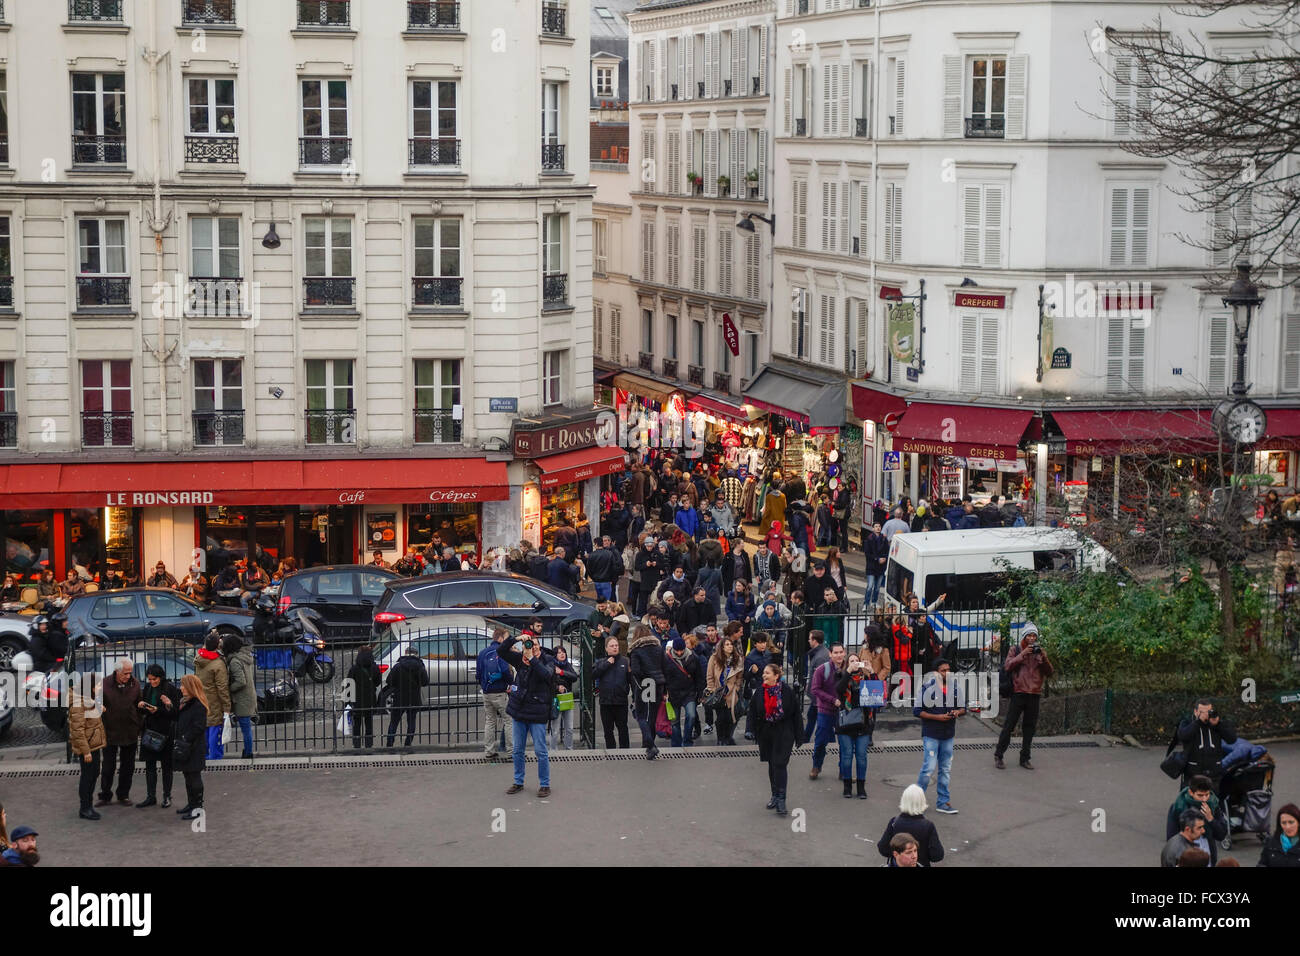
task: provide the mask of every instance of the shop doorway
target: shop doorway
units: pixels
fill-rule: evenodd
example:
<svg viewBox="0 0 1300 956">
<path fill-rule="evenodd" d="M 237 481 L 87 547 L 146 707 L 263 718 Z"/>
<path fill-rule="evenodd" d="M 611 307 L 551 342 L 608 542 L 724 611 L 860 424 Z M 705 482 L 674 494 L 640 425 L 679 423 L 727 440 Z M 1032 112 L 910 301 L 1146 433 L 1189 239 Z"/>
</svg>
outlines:
<svg viewBox="0 0 1300 956">
<path fill-rule="evenodd" d="M 357 559 L 356 529 L 359 518 L 359 509 L 355 506 L 330 506 L 316 509 L 301 508 L 296 515 L 295 552 L 300 569 L 316 566 L 354 563 Z"/>
</svg>

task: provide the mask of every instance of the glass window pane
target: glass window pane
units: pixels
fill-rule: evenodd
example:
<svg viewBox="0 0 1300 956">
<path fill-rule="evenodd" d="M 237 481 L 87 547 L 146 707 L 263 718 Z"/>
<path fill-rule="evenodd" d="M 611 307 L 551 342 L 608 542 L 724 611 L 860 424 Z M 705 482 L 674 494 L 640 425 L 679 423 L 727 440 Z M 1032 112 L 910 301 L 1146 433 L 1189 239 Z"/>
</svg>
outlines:
<svg viewBox="0 0 1300 956">
<path fill-rule="evenodd" d="M 306 362 L 307 384 L 308 388 L 323 388 L 325 385 L 325 361 L 321 360 L 309 360 Z"/>
<path fill-rule="evenodd" d="M 434 386 L 434 363 L 430 360 L 415 360 L 415 383 L 417 388 L 425 388 Z"/>
<path fill-rule="evenodd" d="M 239 249 L 240 240 L 239 220 L 234 218 L 223 218 L 218 221 L 218 234 L 220 245 L 227 248 Z"/>
<path fill-rule="evenodd" d="M 216 104 L 233 108 L 235 103 L 234 94 L 235 85 L 234 80 L 224 79 L 219 79 L 214 81 L 214 99 Z"/>
<path fill-rule="evenodd" d="M 235 360 L 227 360 L 222 363 L 222 381 L 223 387 L 240 389 L 242 386 L 242 362 Z"/>
<path fill-rule="evenodd" d="M 195 383 L 197 388 L 212 388 L 215 380 L 214 362 L 210 360 L 195 361 Z"/>
<path fill-rule="evenodd" d="M 106 272 L 110 274 L 121 275 L 126 273 L 125 226 L 125 222 L 120 220 L 110 220 L 105 223 L 105 258 Z"/>
</svg>

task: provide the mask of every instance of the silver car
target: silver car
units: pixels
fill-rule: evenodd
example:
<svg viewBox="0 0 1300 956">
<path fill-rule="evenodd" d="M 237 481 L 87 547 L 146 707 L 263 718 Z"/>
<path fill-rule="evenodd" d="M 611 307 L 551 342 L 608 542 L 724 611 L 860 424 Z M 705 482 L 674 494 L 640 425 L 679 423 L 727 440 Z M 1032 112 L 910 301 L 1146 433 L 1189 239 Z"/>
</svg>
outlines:
<svg viewBox="0 0 1300 956">
<path fill-rule="evenodd" d="M 424 706 L 429 709 L 447 709 L 479 706 L 483 699 L 477 676 L 476 661 L 478 653 L 489 645 L 497 628 L 503 628 L 513 636 L 520 631 L 475 615 L 450 614 L 436 617 L 395 622 L 386 628 L 374 651 L 374 659 L 385 681 L 377 703 L 386 710 L 390 707 L 392 692 L 387 683 L 388 675 L 408 646 L 414 646 L 429 678 L 429 684 L 424 690 Z"/>
</svg>

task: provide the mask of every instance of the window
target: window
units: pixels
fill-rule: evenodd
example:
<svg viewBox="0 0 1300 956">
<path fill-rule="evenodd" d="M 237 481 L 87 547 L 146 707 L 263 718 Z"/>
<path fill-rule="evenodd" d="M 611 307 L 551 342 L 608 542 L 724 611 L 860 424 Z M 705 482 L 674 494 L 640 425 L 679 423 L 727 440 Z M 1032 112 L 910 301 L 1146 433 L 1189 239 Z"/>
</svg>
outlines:
<svg viewBox="0 0 1300 956">
<path fill-rule="evenodd" d="M 1251 258 L 1251 243 L 1253 228 L 1253 199 L 1250 186 L 1244 185 L 1238 190 L 1225 190 L 1220 193 L 1210 216 L 1211 239 L 1210 248 L 1212 265 L 1219 269 L 1228 269 L 1238 261 Z"/>
<path fill-rule="evenodd" d="M 461 361 L 457 359 L 417 359 L 414 363 L 415 385 L 415 443 L 420 444 L 456 443 L 462 440 L 463 413 L 461 383 Z"/>
<path fill-rule="evenodd" d="M 714 129 L 704 131 L 703 143 L 704 147 L 704 171 L 704 196 L 717 197 L 721 194 L 717 180 L 719 173 L 719 130 Z"/>
<path fill-rule="evenodd" d="M 748 146 L 750 135 L 749 131 L 740 129 L 730 131 L 729 146 L 730 164 L 729 162 L 730 194 L 731 198 L 744 198 L 748 196 L 747 168 Z"/>
<path fill-rule="evenodd" d="M 411 85 L 411 118 L 409 164 L 413 166 L 456 166 L 460 164 L 460 146 L 458 118 L 458 84 L 453 80 L 414 80 Z"/>
<path fill-rule="evenodd" d="M 657 42 L 654 38 L 641 41 L 639 63 L 640 89 L 643 102 L 650 102 L 656 100 L 655 79 L 655 72 L 657 48 Z"/>
<path fill-rule="evenodd" d="M 792 230 L 792 243 L 795 248 L 802 249 L 807 249 L 807 179 L 797 179 L 792 182 L 793 223 Z"/>
<path fill-rule="evenodd" d="M 644 281 L 653 283 L 656 279 L 655 264 L 655 225 L 652 219 L 643 219 L 641 225 L 642 263 L 641 276 Z"/>
<path fill-rule="evenodd" d="M 832 366 L 836 365 L 836 330 L 835 313 L 837 306 L 837 300 L 833 295 L 819 294 L 819 305 L 818 358 L 821 364 Z"/>
<path fill-rule="evenodd" d="M 680 284 L 680 223 L 670 221 L 666 225 L 666 240 L 665 244 L 666 260 L 666 266 L 665 285 L 676 287 Z"/>
<path fill-rule="evenodd" d="M 641 148 L 642 152 L 641 179 L 645 192 L 652 193 L 656 192 L 658 179 L 657 175 L 656 130 L 652 127 L 644 127 L 641 131 Z"/>
<path fill-rule="evenodd" d="M 242 385 L 242 361 L 238 359 L 202 359 L 194 361 L 194 444 L 205 446 L 228 445 L 243 445 L 244 415 Z"/>
<path fill-rule="evenodd" d="M 352 261 L 352 219 L 343 217 L 309 217 L 304 221 L 305 243 L 305 265 L 306 275 L 312 277 L 349 277 L 353 276 Z"/>
<path fill-rule="evenodd" d="M 17 447 L 17 420 L 16 397 L 15 365 L 13 361 L 0 361 L 0 447 Z"/>
<path fill-rule="evenodd" d="M 1284 338 L 1282 358 L 1282 389 L 1289 391 L 1300 391 L 1300 313 L 1292 313 L 1284 316 Z"/>
<path fill-rule="evenodd" d="M 902 260 L 903 186 L 897 183 L 886 183 L 885 188 L 884 233 L 884 249 L 883 262 L 898 262 Z"/>
<path fill-rule="evenodd" d="M 550 407 L 562 404 L 564 396 L 563 381 L 563 373 L 566 351 L 546 351 L 543 356 L 542 385 L 542 399 L 544 407 Z"/>
<path fill-rule="evenodd" d="M 1118 138 L 1125 139 L 1143 135 L 1143 121 L 1141 117 L 1151 110 L 1154 83 L 1148 69 L 1131 56 L 1117 56 L 1113 63 L 1115 112 L 1114 123 L 1114 135 Z"/>
<path fill-rule="evenodd" d="M 466 581 L 446 584 L 439 589 L 440 597 L 440 608 L 486 608 L 494 606 L 488 581 Z"/>
<path fill-rule="evenodd" d="M 126 245 L 126 220 L 111 218 L 85 218 L 78 220 L 79 274 L 76 281 L 78 306 L 128 306 L 130 302 L 130 280 L 127 274 Z"/>
<path fill-rule="evenodd" d="M 648 354 L 653 354 L 654 350 L 654 315 L 652 311 L 648 310 L 642 310 L 642 321 L 641 352 Z"/>
<path fill-rule="evenodd" d="M 847 182 L 822 182 L 822 251 L 835 252 L 847 252 L 849 247 L 849 187 Z"/>
<path fill-rule="evenodd" d="M 195 135 L 216 136 L 236 136 L 235 80 L 222 78 L 191 78 L 186 83 L 188 126 L 188 132 Z"/>
<path fill-rule="evenodd" d="M 185 615 L 193 616 L 192 609 L 177 599 L 163 594 L 147 592 L 141 595 L 144 605 L 145 616 L 149 618 L 169 617 L 173 618 Z"/>
<path fill-rule="evenodd" d="M 887 83 L 885 90 L 888 129 L 884 131 L 889 135 L 900 137 L 904 135 L 904 107 L 906 83 L 906 63 L 903 57 L 894 56 L 886 58 L 886 73 Z"/>
<path fill-rule="evenodd" d="M 725 375 L 730 376 L 732 369 L 732 354 L 731 349 L 728 343 L 725 328 L 725 324 L 720 324 L 718 331 L 718 360 L 717 364 L 719 372 Z"/>
<path fill-rule="evenodd" d="M 607 221 L 603 219 L 593 220 L 593 271 L 598 275 L 605 275 L 607 271 Z"/>
<path fill-rule="evenodd" d="M 7 165 L 9 161 L 7 91 L 7 76 L 5 71 L 0 70 L 0 165 Z"/>
<path fill-rule="evenodd" d="M 92 618 L 98 620 L 113 620 L 138 619 L 139 615 L 134 594 L 126 594 L 107 597 L 96 600 Z"/>
<path fill-rule="evenodd" d="M 565 214 L 550 214 L 543 217 L 543 298 L 546 305 L 567 303 L 567 276 L 564 253 L 565 239 Z"/>
<path fill-rule="evenodd" d="M 757 235 L 746 238 L 745 291 L 745 298 L 755 301 L 760 300 L 762 296 L 760 285 L 760 265 L 761 241 Z"/>
<path fill-rule="evenodd" d="M 1003 184 L 963 184 L 961 188 L 962 206 L 960 212 L 962 222 L 960 260 L 963 266 L 999 267 L 1003 265 L 1003 240 L 1005 188 Z"/>
<path fill-rule="evenodd" d="M 353 398 L 353 363 L 351 359 L 306 360 L 306 443 L 311 444 L 355 444 L 355 412 Z"/>
<path fill-rule="evenodd" d="M 809 348 L 806 310 L 807 292 L 798 288 L 795 292 L 791 318 L 791 339 L 790 352 L 793 357 L 801 359 L 807 358 Z"/>
<path fill-rule="evenodd" d="M 704 362 L 705 323 L 700 320 L 692 320 L 691 364 L 702 367 Z"/>
<path fill-rule="evenodd" d="M 597 66 L 596 71 L 595 93 L 597 97 L 613 97 L 615 93 L 614 86 L 614 77 L 615 71 L 613 67 L 603 66 Z"/>
<path fill-rule="evenodd" d="M 852 97 L 852 68 L 851 64 L 825 63 L 822 67 L 822 117 L 821 134 L 825 137 L 841 137 L 849 134 L 851 95 Z"/>
<path fill-rule="evenodd" d="M 81 362 L 82 392 L 83 446 L 130 446 L 133 442 L 131 360 L 86 360 Z"/>
<path fill-rule="evenodd" d="M 1210 315 L 1208 323 L 1209 342 L 1207 366 L 1205 376 L 1205 386 L 1208 393 L 1212 395 L 1225 394 L 1229 381 L 1229 367 L 1231 316 L 1227 314 Z"/>
<path fill-rule="evenodd" d="M 1112 393 L 1145 392 L 1145 328 L 1143 320 L 1132 318 L 1126 315 L 1105 316 L 1106 354 L 1106 390 Z"/>
<path fill-rule="evenodd" d="M 417 306 L 458 306 L 462 304 L 462 291 L 461 220 L 456 218 L 417 217 L 414 221 L 413 304 Z"/>
<path fill-rule="evenodd" d="M 351 572 L 327 572 L 316 575 L 315 595 L 323 597 L 352 597 L 354 592 Z"/>
<path fill-rule="evenodd" d="M 493 584 L 497 607 L 531 609 L 538 599 L 538 595 L 528 588 L 517 582 L 506 580 L 495 580 Z"/>
<path fill-rule="evenodd" d="M 233 217 L 191 217 L 191 279 L 201 279 L 207 277 L 234 279 L 241 277 L 240 242 L 240 219 Z"/>
<path fill-rule="evenodd" d="M 718 283 L 717 290 L 720 295 L 729 296 L 733 294 L 733 258 L 734 238 L 733 231 L 724 226 L 718 230 Z"/>
<path fill-rule="evenodd" d="M 357 575 L 357 583 L 361 597 L 376 600 L 383 596 L 386 586 L 392 579 L 384 575 L 370 571 L 359 571 Z"/>
<path fill-rule="evenodd" d="M 341 165 L 350 161 L 351 151 L 348 85 L 347 80 L 303 79 L 301 83 L 301 122 L 300 165 Z"/>
<path fill-rule="evenodd" d="M 666 344 L 665 353 L 665 358 L 675 361 L 678 357 L 678 315 L 668 314 L 665 318 Z"/>
<path fill-rule="evenodd" d="M 622 359 L 621 340 L 621 308 L 611 306 L 610 311 L 609 334 L 609 356 L 613 361 L 621 363 Z"/>
<path fill-rule="evenodd" d="M 846 135 L 858 137 L 866 137 L 870 135 L 871 95 L 870 85 L 871 71 L 871 61 L 857 61 L 852 64 L 851 87 L 852 128 L 846 131 Z"/>
<path fill-rule="evenodd" d="M 743 334 L 744 340 L 742 353 L 744 357 L 745 365 L 744 377 L 748 381 L 752 381 L 757 376 L 759 368 L 759 333 L 746 330 Z"/>
<path fill-rule="evenodd" d="M 706 288 L 706 261 L 707 229 L 706 225 L 695 225 L 692 229 L 692 290 L 703 292 Z"/>
<path fill-rule="evenodd" d="M 1151 222 L 1153 187 L 1149 185 L 1110 186 L 1109 221 L 1109 264 L 1113 266 L 1131 265 L 1136 266 L 1151 265 L 1148 246 L 1151 229 Z"/>
<path fill-rule="evenodd" d="M 846 364 L 846 371 L 851 377 L 860 378 L 866 374 L 869 315 L 869 302 L 863 299 L 849 301 L 849 317 L 855 324 L 855 334 L 851 341 L 854 343 Z"/>
<path fill-rule="evenodd" d="M 783 107 L 786 135 L 800 137 L 810 135 L 808 120 L 812 110 L 812 68 L 803 64 L 786 69 L 786 86 Z"/>
<path fill-rule="evenodd" d="M 563 170 L 565 166 L 564 148 L 561 144 L 561 122 L 562 84 L 554 82 L 545 82 L 542 88 L 542 169 L 547 170 Z"/>
<path fill-rule="evenodd" d="M 604 308 L 603 303 L 593 300 L 593 350 L 596 358 L 602 358 L 606 355 L 603 348 L 604 338 Z"/>
<path fill-rule="evenodd" d="M 125 75 L 121 73 L 72 73 L 74 147 L 73 160 L 75 164 L 122 164 L 126 162 L 126 122 Z"/>
<path fill-rule="evenodd" d="M 967 75 L 969 83 L 969 95 L 971 106 L 970 125 L 966 132 L 966 136 L 996 135 L 1005 131 L 1006 111 L 1006 87 L 1007 61 L 1005 57 L 986 58 L 975 57 L 970 59 Z"/>
<path fill-rule="evenodd" d="M 997 314 L 984 311 L 959 314 L 960 338 L 959 387 L 963 393 L 992 394 L 997 392 L 999 331 Z"/>
</svg>

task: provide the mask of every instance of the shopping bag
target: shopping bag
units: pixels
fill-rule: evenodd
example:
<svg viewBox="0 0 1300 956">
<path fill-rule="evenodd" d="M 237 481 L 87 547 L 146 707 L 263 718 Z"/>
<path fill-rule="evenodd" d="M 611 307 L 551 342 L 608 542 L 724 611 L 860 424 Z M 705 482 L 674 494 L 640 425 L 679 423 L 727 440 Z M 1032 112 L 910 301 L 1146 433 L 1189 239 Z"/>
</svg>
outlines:
<svg viewBox="0 0 1300 956">
<path fill-rule="evenodd" d="M 667 700 L 661 702 L 657 713 L 656 724 L 656 733 L 671 734 L 671 724 L 667 714 Z"/>
<path fill-rule="evenodd" d="M 877 680 L 864 680 L 861 685 L 859 705 L 863 707 L 883 707 L 885 703 L 885 682 Z"/>
<path fill-rule="evenodd" d="M 676 708 L 672 705 L 670 701 L 665 701 L 665 711 L 667 719 L 670 725 L 677 719 L 677 715 Z"/>
<path fill-rule="evenodd" d="M 561 712 L 573 710 L 574 706 L 574 696 L 572 692 L 558 694 L 556 698 L 558 709 Z"/>
<path fill-rule="evenodd" d="M 223 724 L 221 736 L 221 743 L 223 747 L 233 742 L 234 734 L 232 722 L 230 714 L 226 714 L 223 720 Z"/>
<path fill-rule="evenodd" d="M 339 734 L 350 734 L 352 730 L 353 719 L 352 712 L 352 706 L 348 703 L 345 707 L 336 725 L 336 729 Z"/>
</svg>

